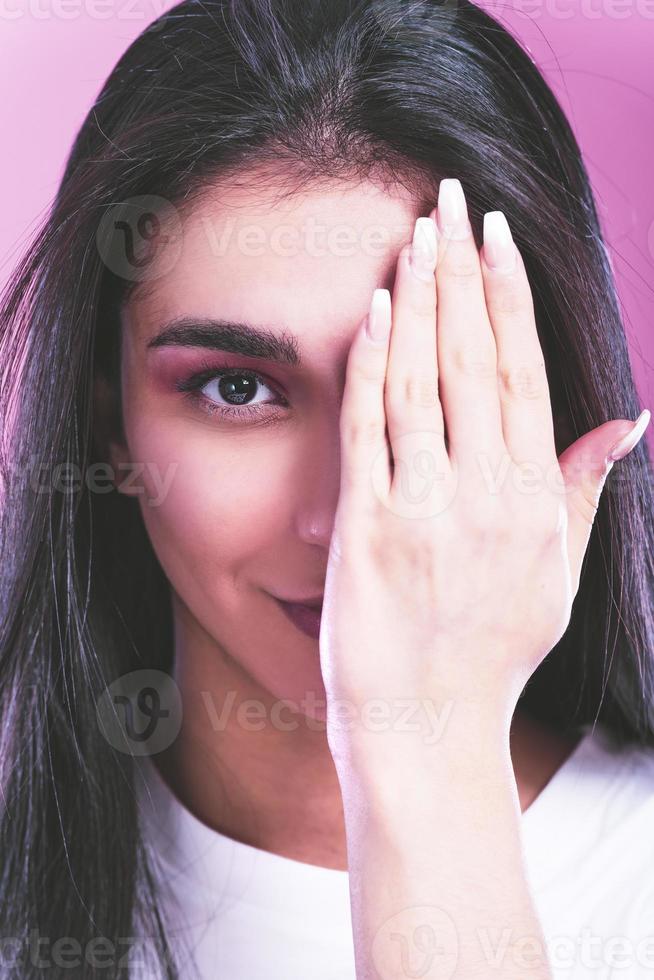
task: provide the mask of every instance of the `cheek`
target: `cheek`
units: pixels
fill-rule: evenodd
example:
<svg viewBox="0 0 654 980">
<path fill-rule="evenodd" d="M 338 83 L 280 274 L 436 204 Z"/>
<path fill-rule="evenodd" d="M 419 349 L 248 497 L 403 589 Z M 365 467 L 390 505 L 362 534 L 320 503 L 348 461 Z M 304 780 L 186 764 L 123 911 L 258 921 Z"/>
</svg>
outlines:
<svg viewBox="0 0 654 980">
<path fill-rule="evenodd" d="M 132 458 L 142 464 L 140 501 L 145 524 L 158 557 L 171 580 L 181 576 L 208 583 L 215 582 L 221 570 L 231 572 L 247 563 L 279 537 L 285 521 L 284 501 L 288 485 L 284 477 L 285 468 L 279 445 L 271 445 L 270 436 L 248 434 L 241 436 L 203 424 L 193 425 L 178 419 L 143 417 L 127 436 Z"/>
</svg>

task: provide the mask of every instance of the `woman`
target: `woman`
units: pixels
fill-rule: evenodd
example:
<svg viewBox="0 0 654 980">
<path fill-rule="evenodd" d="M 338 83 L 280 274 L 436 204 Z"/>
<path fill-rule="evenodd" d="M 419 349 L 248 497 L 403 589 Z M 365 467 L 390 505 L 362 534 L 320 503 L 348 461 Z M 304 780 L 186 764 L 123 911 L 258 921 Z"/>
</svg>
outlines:
<svg viewBox="0 0 654 980">
<path fill-rule="evenodd" d="M 3 509 L 1 570 L 3 977 L 127 976 L 205 977 L 597 976 L 616 934 L 630 938 L 630 977 L 647 968 L 641 940 L 652 920 L 652 739 L 652 472 L 609 262 L 579 149 L 558 105 L 528 57 L 498 24 L 473 5 L 185 0 L 142 33 L 117 64 L 77 136 L 52 212 L 14 276 L 2 305 Z"/>
</svg>

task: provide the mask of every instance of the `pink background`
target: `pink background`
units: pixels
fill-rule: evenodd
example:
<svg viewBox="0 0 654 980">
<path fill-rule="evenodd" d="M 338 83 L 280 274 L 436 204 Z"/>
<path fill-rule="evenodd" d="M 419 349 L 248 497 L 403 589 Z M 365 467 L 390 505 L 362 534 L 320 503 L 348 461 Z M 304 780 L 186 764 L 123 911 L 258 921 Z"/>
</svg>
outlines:
<svg viewBox="0 0 654 980">
<path fill-rule="evenodd" d="M 651 66 L 654 47 L 654 0 L 481 0 L 480 4 L 510 29 L 526 46 L 560 100 L 578 137 L 591 178 L 617 279 L 635 376 L 643 406 L 652 408 L 654 401 L 654 181 L 651 174 L 654 145 L 654 73 Z M 71 142 L 98 90 L 123 50 L 154 19 L 175 3 L 168 0 L 2 0 L 0 7 L 0 89 L 3 93 L 4 153 L 0 158 L 0 178 L 5 189 L 0 239 L 0 288 L 54 196 Z M 654 452 L 654 422 L 647 435 Z"/>
</svg>

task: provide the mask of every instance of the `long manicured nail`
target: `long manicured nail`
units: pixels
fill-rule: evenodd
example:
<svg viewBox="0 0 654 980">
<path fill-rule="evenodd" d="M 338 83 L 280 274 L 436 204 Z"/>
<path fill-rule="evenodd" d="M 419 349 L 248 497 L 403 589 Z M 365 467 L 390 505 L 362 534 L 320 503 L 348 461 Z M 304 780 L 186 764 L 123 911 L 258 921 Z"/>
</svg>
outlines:
<svg viewBox="0 0 654 980">
<path fill-rule="evenodd" d="M 438 196 L 438 221 L 439 229 L 444 236 L 457 240 L 466 239 L 472 232 L 468 216 L 466 200 L 461 183 L 457 178 L 445 178 L 440 181 Z"/>
<path fill-rule="evenodd" d="M 643 435 L 649 423 L 651 416 L 650 410 L 644 409 L 635 421 L 633 428 L 612 447 L 607 456 L 607 461 L 614 462 L 624 457 L 632 450 L 633 450 Z"/>
<path fill-rule="evenodd" d="M 390 333 L 392 316 L 391 305 L 391 298 L 389 290 L 384 288 L 376 288 L 373 292 L 368 316 L 366 322 L 366 329 L 369 339 L 376 343 L 384 343 L 388 338 Z"/>
<path fill-rule="evenodd" d="M 412 244 L 409 257 L 413 273 L 420 279 L 428 281 L 433 278 L 437 259 L 437 242 L 436 225 L 431 217 L 419 217 L 415 223 Z"/>
<path fill-rule="evenodd" d="M 494 271 L 506 273 L 514 271 L 516 263 L 516 250 L 507 219 L 502 211 L 492 211 L 484 214 L 483 223 L 483 242 L 484 258 L 488 266 Z"/>
</svg>

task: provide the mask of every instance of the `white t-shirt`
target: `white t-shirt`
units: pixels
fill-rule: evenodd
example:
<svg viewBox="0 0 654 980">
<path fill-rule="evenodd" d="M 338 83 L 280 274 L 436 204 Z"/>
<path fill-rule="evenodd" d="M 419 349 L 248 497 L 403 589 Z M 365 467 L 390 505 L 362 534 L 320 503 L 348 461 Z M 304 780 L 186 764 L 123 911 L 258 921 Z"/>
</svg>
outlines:
<svg viewBox="0 0 654 980">
<path fill-rule="evenodd" d="M 160 862 L 157 878 L 167 932 L 184 980 L 356 980 L 351 918 L 348 872 L 311 865 L 238 842 L 206 826 L 178 801 L 150 759 L 141 759 L 145 779 L 140 785 L 139 798 L 144 832 Z M 654 980 L 654 751 L 632 746 L 618 751 L 607 729 L 584 727 L 581 741 L 521 817 L 526 867 L 556 980 Z M 502 937 L 489 936 L 488 957 L 497 951 Z M 533 947 L 525 947 L 526 963 Z"/>
</svg>

